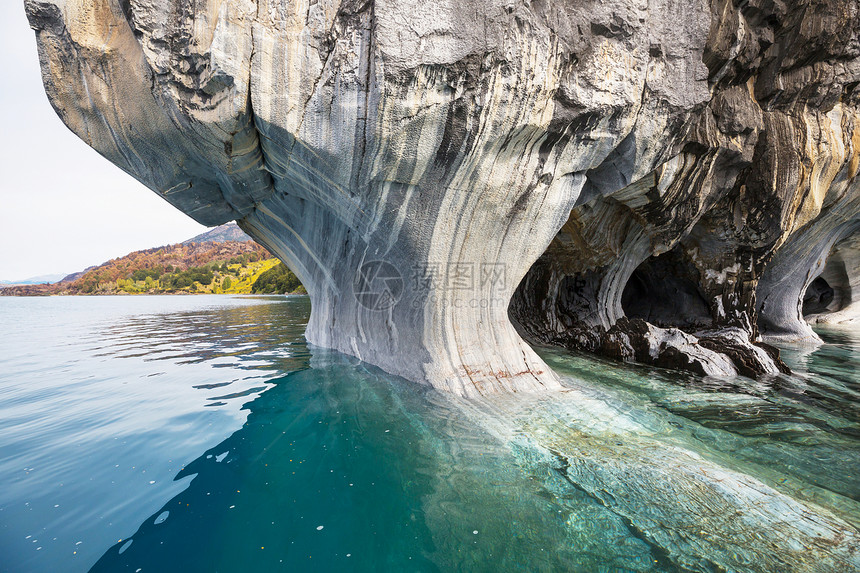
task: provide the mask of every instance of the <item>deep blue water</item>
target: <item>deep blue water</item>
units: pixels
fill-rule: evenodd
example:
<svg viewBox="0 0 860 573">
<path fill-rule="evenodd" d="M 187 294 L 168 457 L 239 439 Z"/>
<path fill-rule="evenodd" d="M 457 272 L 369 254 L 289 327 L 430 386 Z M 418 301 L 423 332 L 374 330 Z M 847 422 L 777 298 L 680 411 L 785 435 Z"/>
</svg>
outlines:
<svg viewBox="0 0 860 573">
<path fill-rule="evenodd" d="M 497 431 L 492 423 L 475 423 L 475 407 L 390 375 L 349 357 L 307 345 L 302 337 L 310 306 L 306 297 L 141 296 L 103 297 L 0 298 L 0 572 L 67 571 L 678 571 L 681 561 L 625 507 L 614 507 L 565 472 L 516 444 L 524 430 Z M 595 387 L 600 404 L 624 403 L 623 418 L 648 427 L 666 444 L 683 445 L 790 495 L 817 503 L 856 525 L 860 492 L 860 335 L 844 330 L 823 333 L 828 343 L 821 347 L 783 349 L 796 374 L 763 381 L 717 381 L 609 363 L 582 356 L 542 351 L 557 371 Z M 515 408 L 498 402 L 494 411 Z"/>
</svg>

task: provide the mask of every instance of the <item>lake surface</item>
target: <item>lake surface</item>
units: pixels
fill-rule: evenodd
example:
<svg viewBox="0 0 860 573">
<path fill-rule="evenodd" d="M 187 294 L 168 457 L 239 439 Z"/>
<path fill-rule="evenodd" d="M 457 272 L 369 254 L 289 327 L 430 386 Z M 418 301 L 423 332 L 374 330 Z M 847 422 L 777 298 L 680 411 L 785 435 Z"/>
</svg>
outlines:
<svg viewBox="0 0 860 573">
<path fill-rule="evenodd" d="M 731 536 L 744 540 L 724 556 L 719 541 L 688 539 L 677 532 L 691 522 L 704 534 L 711 518 L 682 486 L 661 499 L 661 485 L 690 468 L 712 475 L 717 466 L 740 485 L 721 503 L 744 502 L 752 489 L 790 508 L 796 499 L 854 535 L 860 514 L 860 332 L 823 330 L 824 346 L 783 348 L 784 357 L 796 374 L 757 381 L 706 379 L 542 349 L 541 354 L 564 378 L 571 391 L 554 398 L 500 397 L 481 403 L 458 400 L 392 376 L 350 357 L 306 345 L 303 334 L 310 308 L 307 297 L 137 296 L 103 297 L 0 298 L 0 572 L 81 571 L 656 571 L 713 570 L 730 561 L 740 570 L 760 570 L 768 562 L 767 512 L 745 517 L 747 525 L 732 526 Z"/>
</svg>

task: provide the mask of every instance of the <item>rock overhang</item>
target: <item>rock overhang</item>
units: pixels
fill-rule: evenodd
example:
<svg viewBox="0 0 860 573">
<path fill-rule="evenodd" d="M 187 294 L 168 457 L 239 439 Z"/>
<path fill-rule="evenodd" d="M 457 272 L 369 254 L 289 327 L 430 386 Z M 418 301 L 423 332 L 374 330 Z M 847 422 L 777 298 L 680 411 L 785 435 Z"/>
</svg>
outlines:
<svg viewBox="0 0 860 573">
<path fill-rule="evenodd" d="M 465 395 L 558 387 L 551 372 L 519 336 L 642 359 L 635 347 L 663 339 L 665 353 L 689 357 L 721 349 L 713 332 L 701 333 L 711 346 L 624 322 L 623 294 L 631 276 L 651 259 L 672 251 L 711 315 L 710 329 L 725 329 L 723 350 L 759 364 L 753 373 L 779 370 L 755 345 L 760 321 L 769 335 L 802 322 L 799 307 L 815 255 L 802 245 L 842 241 L 849 222 L 858 218 L 857 29 L 838 16 L 855 5 L 832 1 L 817 12 L 768 5 L 739 7 L 725 1 L 683 3 L 591 2 L 515 5 L 504 2 L 321 2 L 305 5 L 261 0 L 192 7 L 179 2 L 27 0 L 27 13 L 37 33 L 46 91 L 63 121 L 89 144 L 187 214 L 208 225 L 237 218 L 244 229 L 289 264 L 309 289 L 314 309 L 308 329 L 308 340 L 354 355 L 411 379 Z M 368 309 L 356 292 L 356 279 L 378 262 L 397 270 L 403 283 L 395 305 Z M 786 304 L 762 302 L 784 276 L 774 271 L 803 258 L 793 277 L 806 272 Z M 503 267 L 505 283 L 484 280 Z"/>
</svg>

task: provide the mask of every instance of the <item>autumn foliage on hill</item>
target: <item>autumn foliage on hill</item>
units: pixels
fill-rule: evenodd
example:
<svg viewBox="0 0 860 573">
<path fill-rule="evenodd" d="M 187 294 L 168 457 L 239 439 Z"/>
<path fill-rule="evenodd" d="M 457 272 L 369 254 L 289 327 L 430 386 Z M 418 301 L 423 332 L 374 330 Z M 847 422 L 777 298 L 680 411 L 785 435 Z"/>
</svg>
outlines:
<svg viewBox="0 0 860 573">
<path fill-rule="evenodd" d="M 110 294 L 104 290 L 114 290 L 120 283 L 150 280 L 147 286 L 155 279 L 162 279 L 156 288 L 162 292 L 187 288 L 195 281 L 212 281 L 212 275 L 218 267 L 226 271 L 229 264 L 243 265 L 274 258 L 264 247 L 252 242 L 227 241 L 219 243 L 194 243 L 178 244 L 132 252 L 126 256 L 114 259 L 87 271 L 73 281 L 65 281 L 51 285 L 29 285 L 4 289 L 2 294 L 12 295 L 67 294 Z"/>
<path fill-rule="evenodd" d="M 101 284 L 113 283 L 120 279 L 130 279 L 135 272 L 153 270 L 159 274 L 185 271 L 192 268 L 198 268 L 217 261 L 226 261 L 247 254 L 246 260 L 253 261 L 272 258 L 271 254 L 263 247 L 253 242 L 238 242 L 231 241 L 220 243 L 199 243 L 179 244 L 133 252 L 123 257 L 109 261 L 86 273 L 63 289 L 63 283 L 56 284 L 63 290 L 69 290 L 70 294 L 79 292 L 84 293 L 95 292 Z"/>
</svg>

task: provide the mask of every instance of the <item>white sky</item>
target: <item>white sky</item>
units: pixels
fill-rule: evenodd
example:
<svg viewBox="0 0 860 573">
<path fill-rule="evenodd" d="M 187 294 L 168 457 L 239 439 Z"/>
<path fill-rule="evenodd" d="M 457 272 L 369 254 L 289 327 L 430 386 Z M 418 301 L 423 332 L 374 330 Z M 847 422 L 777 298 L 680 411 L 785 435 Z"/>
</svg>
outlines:
<svg viewBox="0 0 860 573">
<path fill-rule="evenodd" d="M 133 251 L 183 241 L 207 229 L 171 206 L 161 198 L 92 150 L 63 125 L 52 109 L 42 88 L 34 32 L 30 29 L 24 13 L 23 0 L 1 0 L 0 5 L 0 165 L 0 280 L 20 280 L 37 275 L 74 272 Z"/>
</svg>

